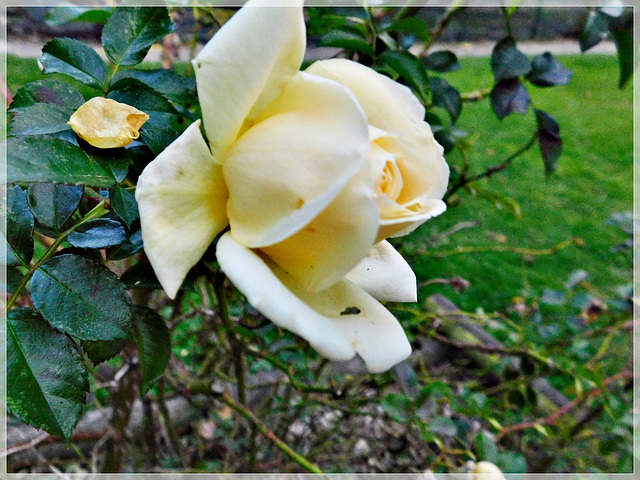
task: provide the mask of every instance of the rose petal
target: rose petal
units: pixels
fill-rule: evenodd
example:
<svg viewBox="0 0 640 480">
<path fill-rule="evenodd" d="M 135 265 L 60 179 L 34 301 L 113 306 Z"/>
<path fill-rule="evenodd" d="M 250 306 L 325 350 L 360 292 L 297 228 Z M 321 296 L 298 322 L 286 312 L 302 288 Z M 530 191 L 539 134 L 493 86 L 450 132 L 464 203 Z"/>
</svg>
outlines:
<svg viewBox="0 0 640 480">
<path fill-rule="evenodd" d="M 71 127 L 80 137 L 91 145 L 103 149 L 124 147 L 139 137 L 139 130 L 149 118 L 147 114 L 131 106 L 114 100 L 101 97 L 94 97 L 82 105 L 70 118 L 68 123 Z"/>
<path fill-rule="evenodd" d="M 144 248 L 158 278 L 169 297 L 174 298 L 190 268 L 198 262 L 217 234 L 225 228 L 228 223 L 226 213 L 227 191 L 222 174 L 222 168 L 211 154 L 200 132 L 200 120 L 193 124 L 147 166 L 139 177 L 136 194 L 141 221 Z"/>
<path fill-rule="evenodd" d="M 441 200 L 429 199 L 419 201 L 421 213 L 403 217 L 399 217 L 388 219 L 382 219 L 380 222 L 380 227 L 377 240 L 379 241 L 391 237 L 393 238 L 403 236 L 413 231 L 423 223 L 430 219 L 443 213 L 446 209 L 446 204 Z"/>
<path fill-rule="evenodd" d="M 410 266 L 388 241 L 381 241 L 374 246 L 366 257 L 353 269 L 346 275 L 346 279 L 358 285 L 379 301 L 417 302 L 417 292 L 416 277 Z"/>
<path fill-rule="evenodd" d="M 449 169 L 443 157 L 443 149 L 435 140 L 428 124 L 424 122 L 424 108 L 408 88 L 373 70 L 357 63 L 344 59 L 333 59 L 316 62 L 305 71 L 334 80 L 352 90 L 365 111 L 370 125 L 390 133 L 396 143 L 394 152 L 401 152 L 406 161 L 412 164 L 406 166 L 407 171 L 403 176 L 405 183 L 403 191 L 405 197 L 412 198 L 426 194 L 429 198 L 442 199 L 447 187 L 449 174 Z M 400 197 L 399 203 L 405 201 Z"/>
<path fill-rule="evenodd" d="M 248 1 L 215 35 L 193 61 L 205 130 L 213 155 L 223 164 L 225 151 L 234 141 L 242 129 L 245 121 L 249 122 L 281 92 L 283 86 L 298 70 L 303 58 L 305 46 L 305 28 L 302 10 L 302 0 L 289 0 L 278 2 L 283 7 L 275 7 L 268 0 Z"/>
<path fill-rule="evenodd" d="M 368 166 L 364 165 L 360 171 L 349 183 L 330 205 L 306 226 L 290 237 L 279 243 L 262 249 L 266 254 L 299 282 L 306 290 L 317 291 L 328 287 L 338 281 L 367 255 L 373 245 L 377 235 L 379 226 L 379 211 L 373 196 L 373 189 L 370 178 Z"/>
<path fill-rule="evenodd" d="M 249 247 L 265 247 L 282 241 L 300 230 L 331 203 L 361 168 L 369 150 L 368 129 L 364 114 L 350 91 L 334 82 L 299 72 L 286 86 L 281 96 L 268 107 L 258 119 L 256 125 L 245 133 L 231 148 L 223 165 L 224 173 L 229 191 L 229 219 L 234 238 Z"/>
<path fill-rule="evenodd" d="M 304 292 L 297 283 L 279 267 L 238 243 L 228 232 L 220 238 L 217 244 L 216 256 L 223 271 L 254 307 L 278 325 L 303 337 L 322 355 L 333 360 L 347 360 L 357 354 L 361 356 L 370 372 L 382 372 L 407 358 L 411 351 L 410 345 L 402 328 L 394 316 L 365 291 L 347 280 L 343 280 L 329 288 L 317 293 Z"/>
</svg>

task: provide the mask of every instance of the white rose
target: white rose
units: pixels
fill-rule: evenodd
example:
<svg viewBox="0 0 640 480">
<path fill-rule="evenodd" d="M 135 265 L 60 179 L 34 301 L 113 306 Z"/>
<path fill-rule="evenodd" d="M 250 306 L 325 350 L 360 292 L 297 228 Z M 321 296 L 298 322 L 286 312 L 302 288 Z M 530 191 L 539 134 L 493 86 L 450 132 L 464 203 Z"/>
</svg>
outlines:
<svg viewBox="0 0 640 480">
<path fill-rule="evenodd" d="M 195 58 L 194 65 L 207 145 L 196 122 L 144 169 L 135 194 L 139 205 L 145 251 L 168 296 L 174 297 L 191 266 L 196 264 L 215 237 L 229 225 L 230 229 L 217 242 L 216 255 L 221 268 L 254 307 L 278 325 L 300 335 L 328 359 L 346 360 L 360 354 L 371 372 L 382 372 L 410 355 L 410 345 L 398 321 L 376 299 L 392 301 L 416 301 L 416 288 L 414 272 L 384 238 L 405 233 L 445 209 L 441 199 L 449 171 L 428 126 L 418 118 L 424 111 L 408 89 L 364 67 L 349 64 L 345 69 L 362 74 L 373 90 L 350 88 L 349 78 L 332 78 L 342 70 L 328 62 L 299 73 L 305 46 L 305 32 L 301 0 L 292 0 L 290 7 L 269 7 L 265 1 L 251 1 L 231 18 Z M 389 108 L 389 122 L 380 121 L 375 110 Z M 370 95 L 386 94 L 381 99 L 366 98 Z"/>
</svg>

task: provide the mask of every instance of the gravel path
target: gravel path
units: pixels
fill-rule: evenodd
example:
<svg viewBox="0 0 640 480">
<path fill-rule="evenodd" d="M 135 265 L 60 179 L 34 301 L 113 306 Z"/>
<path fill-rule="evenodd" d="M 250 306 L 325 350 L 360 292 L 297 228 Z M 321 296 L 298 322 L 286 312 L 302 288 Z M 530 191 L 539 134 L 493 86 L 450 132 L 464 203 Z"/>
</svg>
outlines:
<svg viewBox="0 0 640 480">
<path fill-rule="evenodd" d="M 522 41 L 518 43 L 519 50 L 528 55 L 537 55 L 549 51 L 556 55 L 569 54 L 580 54 L 579 42 L 571 40 L 559 40 L 561 41 L 541 42 Z M 449 43 L 435 44 L 432 50 L 451 50 L 457 55 L 462 57 L 489 56 L 496 42 L 481 42 L 473 43 L 463 42 L 461 43 Z M 23 57 L 40 57 L 42 45 L 32 42 L 17 40 L 7 42 L 7 53 Z M 330 48 L 312 48 L 307 51 L 307 61 L 330 56 L 339 50 Z M 616 54 L 614 42 L 605 41 L 588 51 L 587 54 Z M 161 55 L 161 48 L 155 44 L 146 59 L 148 61 L 160 61 Z M 179 52 L 180 60 L 188 60 L 189 52 L 187 48 L 181 48 Z M 105 58 L 101 45 L 91 45 Z"/>
</svg>

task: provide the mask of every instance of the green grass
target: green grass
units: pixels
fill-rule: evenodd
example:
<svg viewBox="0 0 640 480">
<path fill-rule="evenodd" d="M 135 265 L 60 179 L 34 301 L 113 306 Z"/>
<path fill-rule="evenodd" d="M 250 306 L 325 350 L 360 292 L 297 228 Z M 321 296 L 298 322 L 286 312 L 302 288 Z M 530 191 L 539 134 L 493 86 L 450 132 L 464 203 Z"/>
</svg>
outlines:
<svg viewBox="0 0 640 480">
<path fill-rule="evenodd" d="M 441 291 L 464 309 L 503 309 L 514 296 L 536 297 L 545 287 L 563 289 L 568 275 L 576 269 L 585 269 L 590 275 L 588 281 L 595 295 L 614 296 L 618 286 L 632 282 L 631 253 L 611 253 L 611 246 L 625 242 L 626 234 L 605 222 L 613 212 L 633 211 L 633 130 L 632 89 L 617 90 L 617 62 L 614 56 L 561 56 L 560 61 L 575 73 L 568 85 L 554 88 L 539 88 L 528 85 L 535 106 L 549 113 L 559 122 L 564 146 L 558 169 L 551 177 L 546 178 L 537 145 L 516 160 L 510 168 L 481 183 L 483 188 L 508 196 L 521 204 L 522 218 L 518 221 L 505 209 L 500 210 L 485 200 L 462 193 L 462 203 L 421 227 L 405 244 L 405 254 L 423 246 L 425 241 L 460 222 L 477 220 L 481 226 L 460 231 L 429 250 L 442 251 L 462 246 L 499 245 L 540 249 L 551 247 L 571 237 L 584 239 L 583 247 L 573 245 L 555 254 L 535 257 L 530 265 L 521 254 L 500 252 L 462 254 L 441 258 L 422 256 L 411 259 L 419 280 L 459 275 L 471 282 L 471 288 L 457 295 L 449 286 L 431 285 L 421 289 L 421 297 Z M 498 163 L 527 142 L 535 128 L 535 119 L 532 111 L 525 115 L 513 114 L 501 121 L 494 116 L 487 99 L 473 104 L 465 104 L 458 126 L 478 138 L 469 156 L 472 174 Z M 461 58 L 462 69 L 446 76 L 449 81 L 463 92 L 491 86 L 492 80 L 488 59 Z M 461 156 L 454 154 L 448 159 L 450 165 L 462 165 Z M 495 234 L 503 235 L 504 244 L 495 241 Z"/>
<path fill-rule="evenodd" d="M 510 168 L 481 183 L 482 187 L 509 197 L 521 204 L 523 218 L 516 220 L 506 209 L 499 209 L 485 200 L 461 193 L 462 202 L 423 226 L 404 242 L 403 252 L 409 259 L 420 281 L 435 278 L 449 278 L 458 275 L 470 281 L 472 287 L 459 294 L 449 287 L 437 284 L 421 288 L 421 298 L 439 291 L 468 311 L 480 307 L 487 310 L 504 309 L 515 296 L 537 297 L 544 288 L 562 288 L 569 274 L 580 267 L 590 273 L 589 281 L 595 295 L 612 296 L 620 285 L 630 283 L 632 278 L 631 254 L 610 252 L 612 246 L 624 242 L 626 235 L 620 230 L 604 223 L 612 213 L 632 210 L 632 90 L 617 90 L 617 59 L 612 56 L 589 55 L 560 57 L 561 62 L 575 73 L 568 86 L 549 88 L 528 86 L 535 106 L 551 114 L 559 122 L 564 146 L 558 169 L 550 178 L 546 178 L 537 145 L 516 160 Z M 491 112 L 489 99 L 465 104 L 458 126 L 478 138 L 469 156 L 473 174 L 500 162 L 527 141 L 535 128 L 535 119 L 532 111 L 525 115 L 513 114 L 500 122 Z M 430 247 L 428 251 L 445 251 L 461 246 L 498 245 L 539 249 L 549 248 L 571 237 L 581 237 L 585 242 L 582 248 L 574 245 L 552 255 L 536 256 L 531 264 L 519 253 L 475 253 L 436 258 L 411 254 L 440 232 L 464 221 L 479 221 L 480 226 L 463 230 Z M 461 70 L 444 76 L 463 93 L 492 85 L 492 78 L 488 58 L 463 58 Z M 13 93 L 26 82 L 46 77 L 39 71 L 35 60 L 8 56 L 8 85 Z M 447 159 L 451 165 L 462 164 L 459 155 L 453 154 Z M 502 244 L 495 241 L 496 233 L 507 239 Z M 85 88 L 85 96 L 91 93 Z"/>
</svg>

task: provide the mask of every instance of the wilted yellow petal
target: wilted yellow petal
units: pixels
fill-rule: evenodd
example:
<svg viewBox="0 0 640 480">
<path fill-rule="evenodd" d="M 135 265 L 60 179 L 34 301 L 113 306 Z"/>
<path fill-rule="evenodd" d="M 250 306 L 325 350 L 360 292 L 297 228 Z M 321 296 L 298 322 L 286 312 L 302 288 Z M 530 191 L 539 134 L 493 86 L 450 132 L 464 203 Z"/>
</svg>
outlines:
<svg viewBox="0 0 640 480">
<path fill-rule="evenodd" d="M 77 134 L 88 143 L 98 148 L 113 148 L 124 147 L 139 137 L 139 131 L 142 126 L 149 118 L 147 114 L 129 105 L 101 97 L 94 97 L 79 108 L 71 117 L 68 123 Z"/>
<path fill-rule="evenodd" d="M 493 463 L 486 461 L 481 461 L 476 464 L 473 470 L 473 480 L 505 480 L 505 477 L 501 470 L 495 465 Z"/>
</svg>

